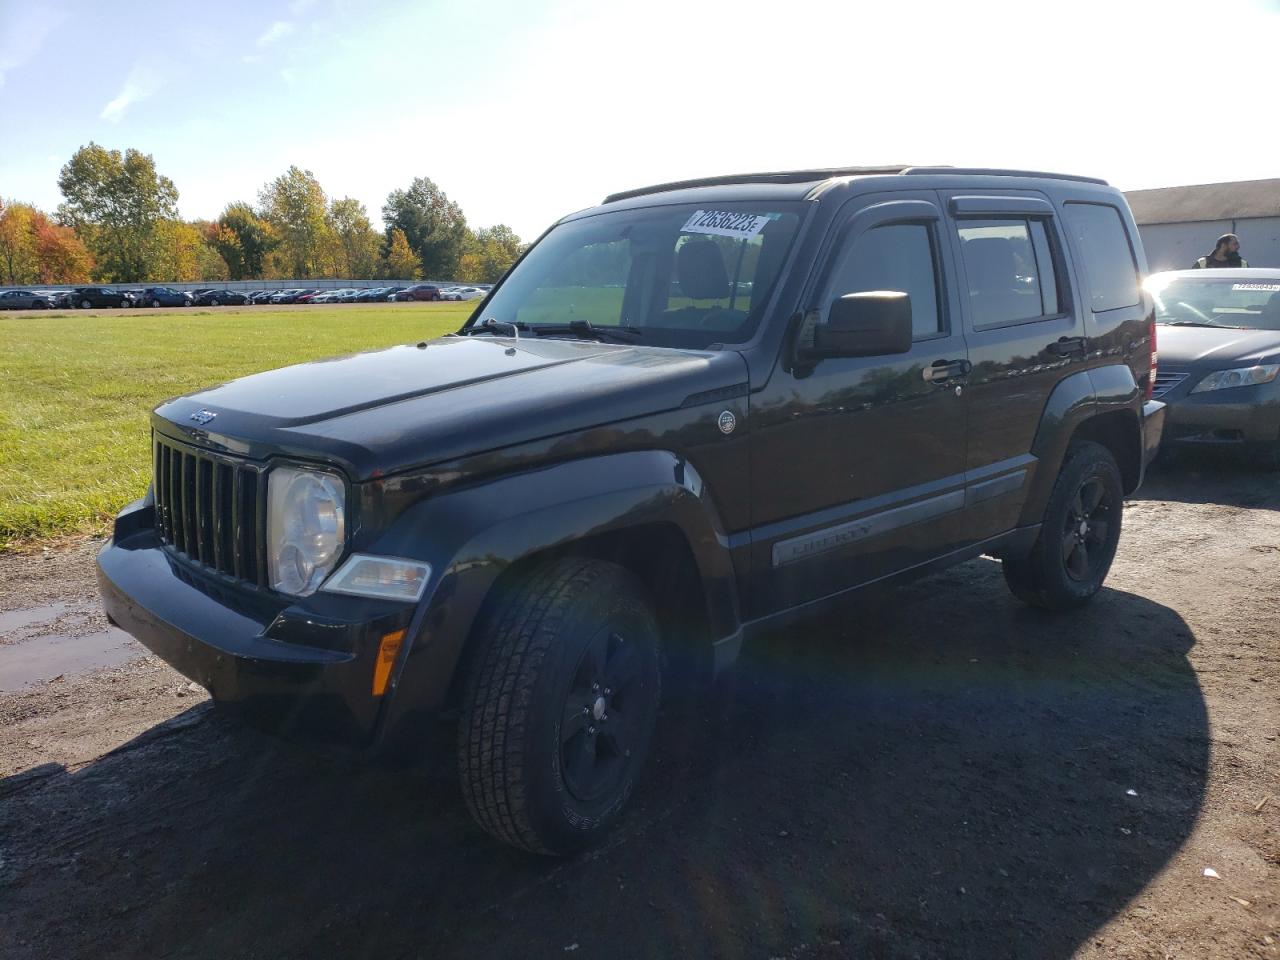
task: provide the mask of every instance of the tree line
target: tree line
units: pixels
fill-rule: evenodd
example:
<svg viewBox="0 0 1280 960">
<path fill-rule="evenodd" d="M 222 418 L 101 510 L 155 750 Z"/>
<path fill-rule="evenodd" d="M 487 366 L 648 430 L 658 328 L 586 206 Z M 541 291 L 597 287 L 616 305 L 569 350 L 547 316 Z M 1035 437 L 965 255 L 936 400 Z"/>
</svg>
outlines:
<svg viewBox="0 0 1280 960">
<path fill-rule="evenodd" d="M 406 188 L 391 191 L 382 209 L 383 231 L 374 230 L 364 205 L 351 197 L 330 198 L 310 171 L 293 166 L 263 186 L 254 202 L 238 201 L 228 204 L 216 220 L 185 221 L 177 214 L 178 191 L 172 180 L 158 172 L 153 158 L 136 150 L 109 150 L 93 142 L 80 148 L 60 171 L 58 184 L 64 199 L 51 217 L 27 202 L 0 199 L 0 282 L 7 284 L 187 282 L 213 280 L 342 278 L 347 279 L 449 279 L 467 282 L 494 282 L 525 248 L 519 237 L 506 225 L 472 229 L 460 208 L 430 178 L 418 177 Z"/>
</svg>

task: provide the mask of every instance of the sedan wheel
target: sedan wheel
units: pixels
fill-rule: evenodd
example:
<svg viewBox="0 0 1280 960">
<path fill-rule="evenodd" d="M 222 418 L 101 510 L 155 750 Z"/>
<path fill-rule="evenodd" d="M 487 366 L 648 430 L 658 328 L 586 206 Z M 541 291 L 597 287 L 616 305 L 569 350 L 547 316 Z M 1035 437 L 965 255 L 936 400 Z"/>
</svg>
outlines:
<svg viewBox="0 0 1280 960">
<path fill-rule="evenodd" d="M 151 303 L 151 308 L 158 308 L 161 306 L 161 302 L 157 299 L 153 299 Z"/>
<path fill-rule="evenodd" d="M 209 302 L 211 306 L 215 306 L 215 307 L 220 305 L 218 298 L 212 298 Z"/>
<path fill-rule="evenodd" d="M 90 309 L 92 305 L 88 298 L 80 302 L 81 309 Z"/>
<path fill-rule="evenodd" d="M 121 309 L 129 309 L 132 305 L 131 301 L 126 299 L 122 299 L 119 305 Z"/>
</svg>

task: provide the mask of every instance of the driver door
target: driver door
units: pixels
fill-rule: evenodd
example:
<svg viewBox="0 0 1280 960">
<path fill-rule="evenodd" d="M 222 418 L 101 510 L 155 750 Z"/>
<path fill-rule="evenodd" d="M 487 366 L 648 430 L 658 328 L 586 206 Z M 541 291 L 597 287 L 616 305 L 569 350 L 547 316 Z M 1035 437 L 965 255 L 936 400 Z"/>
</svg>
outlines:
<svg viewBox="0 0 1280 960">
<path fill-rule="evenodd" d="M 825 322 L 832 302 L 845 294 L 870 290 L 902 290 L 911 296 L 913 341 L 908 353 L 890 356 L 827 358 L 814 363 L 797 363 L 786 346 L 767 387 L 752 399 L 752 617 L 763 617 L 920 564 L 964 545 L 967 349 L 960 327 L 960 310 L 946 278 L 954 273 L 934 192 L 915 192 L 855 198 L 833 232 L 823 271 L 797 339 L 812 338 L 813 324 Z"/>
</svg>

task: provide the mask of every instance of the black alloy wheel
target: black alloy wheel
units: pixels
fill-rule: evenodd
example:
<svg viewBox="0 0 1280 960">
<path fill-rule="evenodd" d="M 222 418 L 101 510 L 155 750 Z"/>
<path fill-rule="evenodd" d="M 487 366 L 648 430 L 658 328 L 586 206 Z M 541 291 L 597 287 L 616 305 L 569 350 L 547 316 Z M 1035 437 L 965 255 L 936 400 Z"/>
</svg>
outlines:
<svg viewBox="0 0 1280 960">
<path fill-rule="evenodd" d="M 632 701 L 645 695 L 643 666 L 635 644 L 619 633 L 606 629 L 597 633 L 584 651 L 564 703 L 560 731 L 560 756 L 566 787 L 579 800 L 590 804 L 614 790 L 627 769 L 641 731 L 636 729 L 636 720 L 643 715 L 642 705 Z"/>
<path fill-rule="evenodd" d="M 1062 557 L 1068 576 L 1079 582 L 1088 582 L 1097 571 L 1097 564 L 1106 559 L 1106 547 L 1109 536 L 1110 518 L 1114 510 L 1107 487 L 1098 476 L 1090 476 L 1081 484 L 1067 510 L 1062 539 Z"/>
</svg>

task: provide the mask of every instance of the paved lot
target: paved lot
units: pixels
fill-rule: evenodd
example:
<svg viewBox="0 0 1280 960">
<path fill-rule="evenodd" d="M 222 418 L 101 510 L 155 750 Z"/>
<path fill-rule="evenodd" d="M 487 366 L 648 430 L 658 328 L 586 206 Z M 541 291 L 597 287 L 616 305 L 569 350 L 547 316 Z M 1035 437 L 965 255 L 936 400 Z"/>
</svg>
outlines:
<svg viewBox="0 0 1280 960">
<path fill-rule="evenodd" d="M 1280 945 L 1280 478 L 1233 468 L 1194 465 L 1156 474 L 1126 511 L 1121 553 L 1105 593 L 1086 612 L 1055 619 L 1018 606 L 1006 593 L 996 563 L 982 559 L 756 645 L 732 684 L 664 718 L 662 752 L 621 831 L 604 848 L 564 863 L 533 858 L 496 846 L 468 822 L 447 757 L 408 769 L 291 749 L 225 721 L 176 674 L 149 656 L 94 669 L 80 658 L 58 679 L 0 695 L 0 956 L 7 958 L 172 957 L 1278 957 Z M 0 557 L 0 675 L 6 650 L 58 637 L 95 650 L 119 644 L 96 614 L 89 575 L 92 545 L 72 544 L 47 556 Z"/>
</svg>

